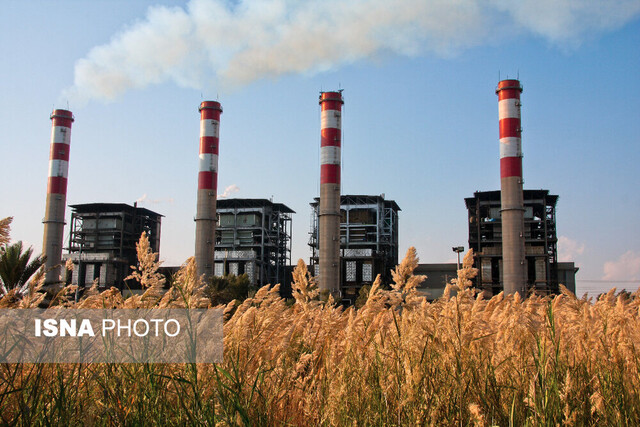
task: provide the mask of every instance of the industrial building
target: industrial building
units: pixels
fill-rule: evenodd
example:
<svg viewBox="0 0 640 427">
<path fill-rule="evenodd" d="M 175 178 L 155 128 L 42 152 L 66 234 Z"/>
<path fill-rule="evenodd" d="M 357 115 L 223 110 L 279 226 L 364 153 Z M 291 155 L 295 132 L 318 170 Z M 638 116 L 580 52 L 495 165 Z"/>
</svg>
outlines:
<svg viewBox="0 0 640 427">
<path fill-rule="evenodd" d="M 542 293 L 557 293 L 559 280 L 557 255 L 556 208 L 558 196 L 549 194 L 549 190 L 524 190 L 524 221 L 523 236 L 525 244 L 525 262 L 524 267 L 526 288 L 525 293 L 532 289 Z M 500 191 L 475 192 L 473 197 L 465 199 L 469 222 L 469 247 L 473 249 L 475 254 L 475 266 L 480 269 L 476 281 L 478 287 L 496 294 L 503 289 L 504 278 L 503 271 L 503 216 Z"/>
<path fill-rule="evenodd" d="M 340 202 L 340 286 L 342 299 L 354 302 L 357 297 L 359 289 L 364 285 L 371 285 L 377 274 L 381 274 L 385 284 L 390 281 L 390 271 L 398 264 L 398 213 L 400 209 L 396 202 L 392 200 L 386 200 L 383 195 L 376 196 L 364 195 L 341 195 Z M 319 244 L 319 198 L 315 198 L 314 202 L 310 204 L 312 209 L 311 231 L 309 244 L 312 250 L 311 263 L 315 276 L 321 275 L 319 264 L 320 249 Z"/>
<path fill-rule="evenodd" d="M 123 280 L 132 272 L 130 266 L 137 264 L 136 244 L 143 232 L 147 233 L 152 251 L 159 253 L 162 215 L 144 208 L 118 203 L 92 203 L 72 205 L 68 254 L 63 255 L 65 260 L 70 259 L 75 263 L 71 281 L 73 285 L 90 286 L 97 278 L 99 287 L 109 287 L 114 286 L 120 289 L 126 288 Z M 135 283 L 129 283 L 128 287 L 135 287 Z"/>
<path fill-rule="evenodd" d="M 292 215 L 294 211 L 285 205 L 265 199 L 222 199 L 217 201 L 217 215 L 214 274 L 215 276 L 247 274 L 252 286 L 274 285 L 279 283 L 284 286 L 291 281 L 286 276 L 287 267 L 291 262 Z"/>
</svg>

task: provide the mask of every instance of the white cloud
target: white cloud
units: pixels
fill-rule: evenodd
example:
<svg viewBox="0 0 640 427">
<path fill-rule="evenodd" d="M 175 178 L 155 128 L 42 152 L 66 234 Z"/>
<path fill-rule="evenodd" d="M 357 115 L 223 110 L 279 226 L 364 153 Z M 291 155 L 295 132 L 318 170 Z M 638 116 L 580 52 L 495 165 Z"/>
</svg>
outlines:
<svg viewBox="0 0 640 427">
<path fill-rule="evenodd" d="M 210 89 L 221 83 L 223 89 L 253 82 L 258 79 L 294 73 L 310 74 L 332 69 L 364 59 L 374 59 L 389 53 L 412 56 L 426 54 L 449 56 L 467 48 L 510 36 L 516 31 L 523 31 L 543 38 L 558 46 L 575 45 L 584 37 L 620 27 L 640 14 L 640 3 L 636 0 L 399 0 L 240 0 L 232 4 L 223 0 L 191 0 L 185 8 L 157 6 L 149 9 L 145 19 L 115 35 L 109 43 L 92 48 L 85 57 L 76 61 L 74 85 L 62 95 L 78 104 L 93 99 L 110 101 L 129 90 L 169 81 L 184 87 Z"/>
<path fill-rule="evenodd" d="M 602 279 L 612 281 L 638 281 L 640 284 L 640 252 L 631 250 L 630 250 L 622 254 L 617 260 L 605 262 L 603 269 L 604 273 Z"/>
<path fill-rule="evenodd" d="M 559 236 L 557 245 L 558 251 L 558 261 L 563 262 L 575 262 L 578 257 L 584 253 L 585 248 L 584 244 L 565 236 Z"/>
</svg>

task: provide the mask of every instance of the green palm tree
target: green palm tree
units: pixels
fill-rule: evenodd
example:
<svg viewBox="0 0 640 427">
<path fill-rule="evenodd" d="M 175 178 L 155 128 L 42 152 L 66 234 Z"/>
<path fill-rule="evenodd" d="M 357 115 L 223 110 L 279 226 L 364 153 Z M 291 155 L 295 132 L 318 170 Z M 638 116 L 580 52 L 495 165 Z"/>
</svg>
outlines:
<svg viewBox="0 0 640 427">
<path fill-rule="evenodd" d="M 0 247 L 0 281 L 3 293 L 15 288 L 22 288 L 27 282 L 46 262 L 46 255 L 38 255 L 31 261 L 33 250 L 31 246 L 23 252 L 22 240 L 10 245 L 6 244 Z"/>
</svg>

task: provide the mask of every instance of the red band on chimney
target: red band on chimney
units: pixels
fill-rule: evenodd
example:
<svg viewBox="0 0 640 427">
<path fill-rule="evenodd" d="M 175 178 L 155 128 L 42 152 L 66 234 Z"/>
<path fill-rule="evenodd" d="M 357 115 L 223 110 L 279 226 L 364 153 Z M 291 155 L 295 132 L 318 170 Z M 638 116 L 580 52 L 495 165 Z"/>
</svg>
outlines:
<svg viewBox="0 0 640 427">
<path fill-rule="evenodd" d="M 340 165 L 328 164 L 321 164 L 321 184 L 340 184 Z"/>
<path fill-rule="evenodd" d="M 201 189 L 213 190 L 217 190 L 217 173 L 208 171 L 200 171 L 198 175 L 198 188 Z"/>
<path fill-rule="evenodd" d="M 522 177 L 522 157 L 503 157 L 500 161 L 501 178 L 511 177 L 515 176 Z"/>
<path fill-rule="evenodd" d="M 200 153 L 205 153 L 218 154 L 218 148 L 219 138 L 211 137 L 200 137 Z"/>
<path fill-rule="evenodd" d="M 521 123 L 520 119 L 514 118 L 505 118 L 500 120 L 499 121 L 499 137 L 502 138 L 510 137 L 514 137 L 521 138 Z"/>
<path fill-rule="evenodd" d="M 50 160 L 62 160 L 69 161 L 69 144 L 59 143 L 50 143 Z"/>
<path fill-rule="evenodd" d="M 67 178 L 61 177 L 48 177 L 48 185 L 47 194 L 59 194 L 66 195 L 67 191 Z"/>
</svg>

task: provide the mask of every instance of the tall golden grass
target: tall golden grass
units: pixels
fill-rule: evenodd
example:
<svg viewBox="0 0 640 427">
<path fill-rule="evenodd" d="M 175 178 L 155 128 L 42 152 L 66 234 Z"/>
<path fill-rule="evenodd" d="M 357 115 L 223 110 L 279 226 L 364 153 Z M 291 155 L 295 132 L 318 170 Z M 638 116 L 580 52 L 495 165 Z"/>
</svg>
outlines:
<svg viewBox="0 0 640 427">
<path fill-rule="evenodd" d="M 0 415 L 2 423 L 137 425 L 148 424 L 259 425 L 637 425 L 640 415 L 639 389 L 640 296 L 615 295 L 614 290 L 596 300 L 578 299 L 564 288 L 559 296 L 496 296 L 487 300 L 468 285 L 475 272 L 469 252 L 455 281 L 442 298 L 430 303 L 415 290 L 423 278 L 412 274 L 419 261 L 413 247 L 393 273 L 393 283 L 385 291 L 378 277 L 362 309 L 345 308 L 319 298 L 317 286 L 301 260 L 294 272 L 294 303 L 281 299 L 277 286 L 266 286 L 241 303 L 233 302 L 225 306 L 224 362 L 217 365 L 127 365 L 105 364 L 83 365 L 0 365 Z M 114 289 L 98 292 L 95 288 L 77 303 L 72 300 L 73 289 L 62 290 L 52 303 L 69 307 L 204 306 L 203 283 L 197 276 L 192 258 L 183 267 L 169 292 L 161 294 L 154 285 L 156 263 L 149 263 L 137 274 L 150 280 L 144 295 L 125 299 Z M 0 306 L 29 307 L 40 298 L 31 294 L 31 300 L 2 298 Z"/>
</svg>

